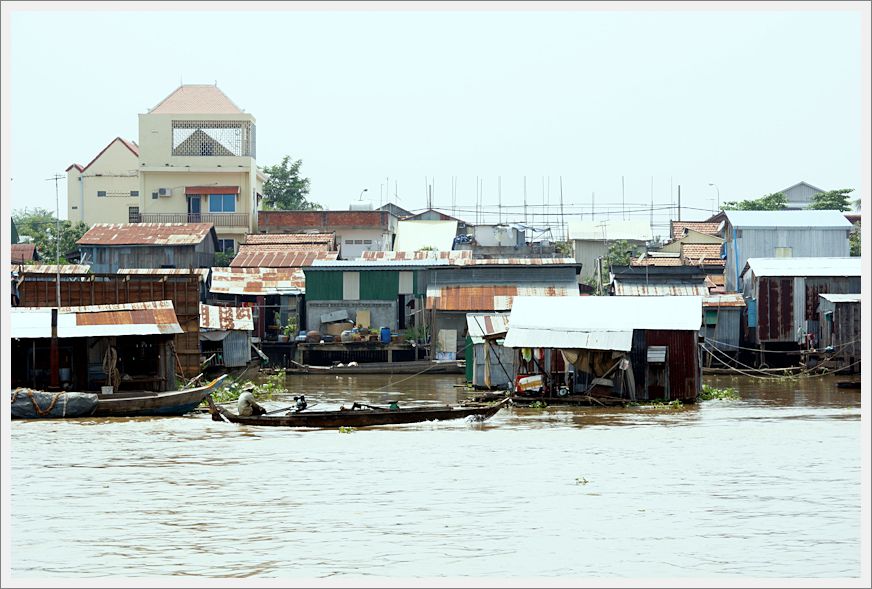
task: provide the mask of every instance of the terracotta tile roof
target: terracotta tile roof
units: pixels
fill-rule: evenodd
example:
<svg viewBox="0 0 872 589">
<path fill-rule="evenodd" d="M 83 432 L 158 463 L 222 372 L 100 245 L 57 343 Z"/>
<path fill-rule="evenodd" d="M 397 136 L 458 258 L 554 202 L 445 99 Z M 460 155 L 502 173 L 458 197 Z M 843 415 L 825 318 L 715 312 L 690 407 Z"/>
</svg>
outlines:
<svg viewBox="0 0 872 589">
<path fill-rule="evenodd" d="M 215 85 L 203 84 L 188 84 L 179 87 L 148 112 L 152 114 L 242 114 L 242 110 L 237 106 Z"/>
<path fill-rule="evenodd" d="M 684 230 L 685 228 L 709 235 L 717 235 L 719 223 L 707 222 L 683 221 L 671 221 L 672 231 L 672 239 L 678 239 L 684 236 Z"/>
<path fill-rule="evenodd" d="M 328 233 L 298 233 L 276 234 L 250 234 L 245 237 L 244 245 L 259 244 L 332 244 L 335 240 L 335 233 L 330 232 Z"/>
<path fill-rule="evenodd" d="M 333 251 L 330 244 L 316 244 L 297 243 L 295 244 L 240 244 L 238 253 L 269 252 L 311 252 L 322 251 L 326 252 Z"/>
<path fill-rule="evenodd" d="M 631 260 L 631 266 L 637 266 L 642 267 L 646 266 L 653 267 L 675 267 L 684 265 L 680 257 L 647 257 L 643 259 L 636 258 Z"/>
<path fill-rule="evenodd" d="M 721 245 L 715 244 L 682 244 L 681 248 L 682 252 L 682 256 L 687 264 L 696 265 L 701 261 L 707 264 L 714 265 L 724 265 L 725 261 L 720 257 L 721 249 Z"/>
<path fill-rule="evenodd" d="M 29 243 L 25 243 L 21 244 L 11 244 L 10 249 L 10 263 L 22 263 L 36 259 L 36 253 L 35 244 Z"/>
<path fill-rule="evenodd" d="M 452 286 L 431 286 L 427 288 L 426 309 L 448 311 L 503 311 L 511 309 L 513 298 L 517 296 L 578 296 L 578 286 L 573 284 L 562 285 L 474 285 Z"/>
<path fill-rule="evenodd" d="M 195 245 L 200 243 L 214 231 L 212 223 L 140 223 L 136 224 L 96 224 L 82 237 L 76 243 L 80 245 L 103 245 L 107 246 L 122 245 Z"/>
<path fill-rule="evenodd" d="M 242 245 L 240 251 L 230 264 L 231 267 L 264 268 L 294 268 L 310 266 L 315 259 L 328 260 L 334 260 L 338 258 L 338 252 L 310 251 L 274 251 L 254 250 L 242 252 Z"/>
</svg>

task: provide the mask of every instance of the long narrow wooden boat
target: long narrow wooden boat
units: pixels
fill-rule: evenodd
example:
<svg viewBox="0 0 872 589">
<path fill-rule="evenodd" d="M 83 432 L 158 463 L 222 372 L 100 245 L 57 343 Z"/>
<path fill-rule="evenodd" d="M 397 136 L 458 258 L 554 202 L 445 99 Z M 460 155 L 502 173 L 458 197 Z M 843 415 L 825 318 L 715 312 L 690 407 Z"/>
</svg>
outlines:
<svg viewBox="0 0 872 589">
<path fill-rule="evenodd" d="M 313 374 L 321 374 L 325 373 L 354 375 L 363 374 L 462 374 L 465 369 L 456 362 L 439 362 L 427 360 L 420 360 L 416 361 L 378 362 L 365 362 L 350 366 L 322 366 L 301 364 L 294 362 L 295 368 L 286 369 L 286 373 Z"/>
<path fill-rule="evenodd" d="M 196 408 L 208 395 L 222 386 L 227 374 L 218 377 L 204 386 L 185 390 L 158 392 L 146 392 L 142 391 L 124 392 L 97 395 L 97 403 L 93 415 L 103 417 L 164 416 L 179 416 L 189 412 Z"/>
<path fill-rule="evenodd" d="M 283 415 L 240 416 L 214 403 L 211 397 L 206 397 L 213 420 L 247 425 L 312 428 L 362 427 L 460 419 L 470 417 L 479 422 L 488 419 L 509 403 L 508 398 L 496 403 L 484 405 L 477 405 L 397 408 L 393 409 L 355 403 L 351 408 L 332 411 L 292 411 Z"/>
<path fill-rule="evenodd" d="M 51 392 L 25 388 L 18 388 L 12 391 L 11 402 L 11 413 L 12 419 L 33 419 L 87 417 L 93 414 L 97 406 L 98 400 L 98 394 L 79 392 Z"/>
</svg>

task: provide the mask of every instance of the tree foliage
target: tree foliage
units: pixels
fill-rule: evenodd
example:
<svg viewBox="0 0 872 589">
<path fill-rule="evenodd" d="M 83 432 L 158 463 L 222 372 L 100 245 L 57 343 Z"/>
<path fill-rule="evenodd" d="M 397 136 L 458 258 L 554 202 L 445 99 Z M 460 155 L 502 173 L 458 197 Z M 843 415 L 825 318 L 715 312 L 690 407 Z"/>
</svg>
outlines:
<svg viewBox="0 0 872 589">
<path fill-rule="evenodd" d="M 319 204 L 312 202 L 307 199 L 310 188 L 310 179 L 301 177 L 300 170 L 302 163 L 300 159 L 292 161 L 290 156 L 285 155 L 279 164 L 265 167 L 264 172 L 270 176 L 264 185 L 264 208 L 274 210 L 318 210 L 322 208 Z"/>
<path fill-rule="evenodd" d="M 834 190 L 816 194 L 807 208 L 818 210 L 832 210 L 847 211 L 851 210 L 852 202 L 849 196 L 855 189 L 849 188 L 844 189 Z"/>
<path fill-rule="evenodd" d="M 45 263 L 66 263 L 65 255 L 78 249 L 76 242 L 88 231 L 89 226 L 82 222 L 72 223 L 67 220 L 60 221 L 60 241 L 57 245 L 57 219 L 54 214 L 45 209 L 37 208 L 30 210 L 26 209 L 15 211 L 12 216 L 20 236 L 30 237 L 35 246 L 41 260 Z M 56 256 L 56 245 L 61 257 Z"/>
<path fill-rule="evenodd" d="M 639 246 L 631 243 L 625 240 L 617 240 L 610 245 L 608 255 L 608 267 L 617 266 L 629 266 L 632 257 L 639 255 Z"/>
<path fill-rule="evenodd" d="M 722 210 L 727 211 L 737 210 L 748 211 L 763 211 L 782 210 L 786 208 L 787 204 L 786 196 L 781 192 L 777 192 L 755 199 L 751 199 L 739 201 L 731 201 L 723 203 Z"/>
<path fill-rule="evenodd" d="M 849 235 L 850 251 L 851 256 L 861 256 L 861 224 L 859 221 Z"/>
</svg>

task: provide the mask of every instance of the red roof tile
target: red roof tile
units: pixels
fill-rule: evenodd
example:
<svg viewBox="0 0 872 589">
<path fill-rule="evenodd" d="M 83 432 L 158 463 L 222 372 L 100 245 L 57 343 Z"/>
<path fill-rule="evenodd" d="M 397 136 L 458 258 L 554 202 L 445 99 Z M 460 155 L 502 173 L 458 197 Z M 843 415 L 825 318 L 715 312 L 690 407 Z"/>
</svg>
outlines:
<svg viewBox="0 0 872 589">
<path fill-rule="evenodd" d="M 678 239 L 684 236 L 684 230 L 687 229 L 710 235 L 717 235 L 719 223 L 707 222 L 683 221 L 671 221 L 673 239 Z"/>
<path fill-rule="evenodd" d="M 242 267 L 247 268 L 293 268 L 310 266 L 315 259 L 330 260 L 336 260 L 339 252 L 309 251 L 266 251 L 254 249 L 243 252 L 240 246 L 240 251 L 230 264 L 232 268 Z"/>
<path fill-rule="evenodd" d="M 274 234 L 250 234 L 246 236 L 244 245 L 258 244 L 331 244 L 335 242 L 335 233 L 331 232 L 329 233 L 296 233 Z"/>
<path fill-rule="evenodd" d="M 243 114 L 242 110 L 231 101 L 216 85 L 202 84 L 183 84 L 148 112 L 152 114 Z"/>
</svg>

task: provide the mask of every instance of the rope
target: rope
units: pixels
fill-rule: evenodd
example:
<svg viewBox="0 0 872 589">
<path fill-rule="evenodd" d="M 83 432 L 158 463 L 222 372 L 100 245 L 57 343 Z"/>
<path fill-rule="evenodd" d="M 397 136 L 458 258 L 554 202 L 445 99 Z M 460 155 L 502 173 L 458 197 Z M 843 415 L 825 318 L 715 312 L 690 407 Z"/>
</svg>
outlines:
<svg viewBox="0 0 872 589">
<path fill-rule="evenodd" d="M 51 402 L 46 409 L 40 407 L 33 394 L 33 390 L 26 390 L 26 394 L 29 398 L 36 414 L 41 417 L 45 417 L 54 409 L 59 399 L 65 394 L 61 392 L 53 394 Z M 16 390 L 12 392 L 11 401 L 14 403 L 17 398 L 20 391 Z M 64 408 L 64 415 L 65 413 L 65 407 Z"/>
<path fill-rule="evenodd" d="M 784 378 L 812 378 L 821 377 L 836 373 L 853 367 L 861 363 L 861 361 L 857 361 L 853 363 L 836 369 L 829 370 L 820 368 L 817 366 L 803 370 L 795 374 L 782 376 L 783 377 L 760 376 L 747 372 L 731 366 L 727 366 L 727 368 L 745 376 L 762 380 L 780 380 Z M 720 360 L 712 351 L 703 345 L 702 348 L 713 357 Z M 756 371 L 756 369 L 741 363 L 737 362 L 743 366 L 752 370 Z M 810 374 L 815 371 L 818 371 L 818 374 Z M 719 352 L 725 355 L 725 353 Z"/>
<path fill-rule="evenodd" d="M 768 354 L 772 353 L 791 354 L 796 354 L 796 351 L 774 350 L 768 350 L 761 348 L 752 348 L 744 347 L 716 340 L 709 338 L 705 338 L 705 342 L 710 343 L 718 344 L 736 349 L 758 352 L 762 351 Z M 847 342 L 834 349 L 834 351 L 844 348 L 855 343 L 860 342 L 860 338 Z"/>
<path fill-rule="evenodd" d="M 390 382 L 386 385 L 377 389 L 375 389 L 371 392 L 378 392 L 389 387 L 394 386 L 401 383 L 420 375 L 434 367 L 435 363 L 433 365 L 429 366 L 423 370 L 406 378 L 394 382 Z"/>
</svg>

